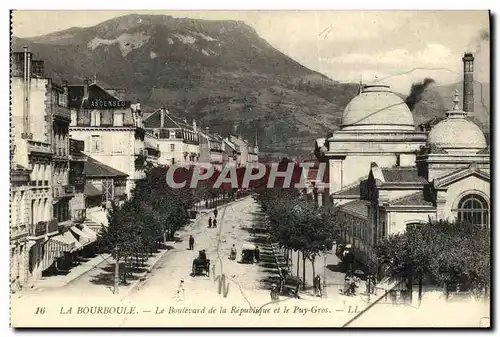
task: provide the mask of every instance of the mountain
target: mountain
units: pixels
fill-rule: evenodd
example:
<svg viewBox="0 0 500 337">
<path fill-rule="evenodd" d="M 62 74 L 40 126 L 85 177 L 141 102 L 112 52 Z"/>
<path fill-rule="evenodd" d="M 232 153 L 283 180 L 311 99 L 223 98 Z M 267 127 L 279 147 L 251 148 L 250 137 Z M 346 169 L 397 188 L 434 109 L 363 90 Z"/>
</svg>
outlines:
<svg viewBox="0 0 500 337">
<path fill-rule="evenodd" d="M 261 151 L 275 154 L 300 155 L 311 153 L 314 140 L 337 128 L 345 106 L 358 92 L 358 84 L 339 83 L 298 63 L 276 49 L 259 36 L 254 29 L 240 21 L 212 21 L 157 15 L 139 15 L 133 14 L 112 19 L 92 27 L 82 28 L 75 27 L 62 31 L 28 39 L 13 38 L 12 50 L 21 50 L 23 45 L 28 45 L 35 58 L 45 60 L 46 73 L 59 83 L 64 79 L 74 84 L 96 76 L 99 83 L 109 88 L 127 88 L 128 99 L 140 99 L 144 112 L 151 112 L 162 106 L 167 106 L 172 112 L 189 119 L 196 119 L 201 126 L 210 126 L 211 131 L 226 134 L 237 128 L 238 132 L 248 139 L 254 139 L 257 134 Z M 416 113 L 425 115 L 428 111 L 420 111 Z"/>
</svg>

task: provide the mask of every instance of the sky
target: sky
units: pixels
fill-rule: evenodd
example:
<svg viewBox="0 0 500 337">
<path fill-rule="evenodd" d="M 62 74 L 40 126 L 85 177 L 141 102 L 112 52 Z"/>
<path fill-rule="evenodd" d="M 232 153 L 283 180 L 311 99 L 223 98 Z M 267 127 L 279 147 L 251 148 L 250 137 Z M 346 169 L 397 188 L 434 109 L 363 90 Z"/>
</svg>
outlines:
<svg viewBox="0 0 500 337">
<path fill-rule="evenodd" d="M 486 11 L 304 11 L 140 11 L 17 11 L 13 13 L 13 35 L 20 37 L 37 36 L 74 27 L 89 27 L 114 17 L 133 13 L 144 14 L 159 14 L 213 20 L 241 20 L 253 27 L 261 37 L 278 49 L 307 67 L 325 74 L 335 80 L 343 82 L 380 82 L 391 85 L 394 91 L 408 93 L 412 83 L 431 77 L 439 84 L 447 84 L 460 81 L 462 76 L 462 55 L 467 50 L 475 52 L 475 79 L 482 82 L 489 82 L 489 39 L 485 38 L 489 33 L 489 15 Z"/>
</svg>

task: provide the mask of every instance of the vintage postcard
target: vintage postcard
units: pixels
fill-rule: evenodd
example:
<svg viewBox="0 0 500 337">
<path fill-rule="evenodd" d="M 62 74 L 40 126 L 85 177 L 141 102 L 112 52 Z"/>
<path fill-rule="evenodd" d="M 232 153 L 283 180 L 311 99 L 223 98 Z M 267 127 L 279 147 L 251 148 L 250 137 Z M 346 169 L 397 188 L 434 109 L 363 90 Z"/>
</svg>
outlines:
<svg viewBox="0 0 500 337">
<path fill-rule="evenodd" d="M 10 267 L 11 327 L 418 327 L 490 328 L 491 231 L 490 12 L 483 11 L 44 11 L 11 11 L 10 98 Z"/>
</svg>

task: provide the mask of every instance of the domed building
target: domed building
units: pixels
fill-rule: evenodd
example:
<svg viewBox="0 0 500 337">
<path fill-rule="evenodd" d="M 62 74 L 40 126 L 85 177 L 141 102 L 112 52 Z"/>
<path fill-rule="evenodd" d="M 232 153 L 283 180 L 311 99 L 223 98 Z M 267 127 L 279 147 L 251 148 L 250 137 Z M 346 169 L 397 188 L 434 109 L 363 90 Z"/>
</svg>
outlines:
<svg viewBox="0 0 500 337">
<path fill-rule="evenodd" d="M 485 137 L 479 127 L 467 118 L 467 113 L 459 109 L 458 92 L 455 92 L 454 108 L 446 113 L 446 118 L 434 126 L 428 134 L 427 141 L 417 149 L 413 148 L 414 158 L 407 152 L 400 151 L 401 147 L 396 141 L 391 143 L 397 150 L 388 152 L 370 163 L 367 178 L 354 185 L 331 194 L 335 203 L 339 204 L 339 218 L 346 226 L 347 230 L 343 234 L 343 241 L 351 244 L 357 259 L 374 268 L 376 267 L 373 249 L 378 240 L 392 234 L 405 231 L 408 227 L 438 219 L 468 221 L 482 228 L 488 228 L 490 220 L 490 156 Z M 396 120 L 391 135 L 395 137 L 405 133 L 414 139 L 421 134 L 403 130 L 411 117 L 406 115 Z M 389 157 L 405 155 L 408 159 L 405 166 L 398 163 L 392 166 Z M 382 120 L 372 119 L 372 123 L 379 122 L 381 136 L 386 134 L 390 126 Z M 353 113 L 348 106 L 346 116 L 361 116 L 360 112 Z M 357 127 L 350 117 L 346 119 L 351 127 Z M 372 136 L 379 133 L 370 130 Z M 372 153 L 368 153 L 367 157 L 372 157 Z M 415 141 L 409 146 L 419 143 Z"/>
<path fill-rule="evenodd" d="M 317 139 L 316 144 L 316 155 L 320 162 L 328 162 L 328 183 L 323 191 L 325 196 L 333 195 L 337 201 L 342 202 L 359 198 L 359 184 L 361 180 L 366 179 L 366 169 L 374 161 L 385 167 L 407 167 L 415 165 L 415 151 L 426 144 L 427 134 L 416 130 L 411 112 L 404 101 L 397 95 L 391 91 L 389 86 L 381 84 L 374 84 L 361 86 L 360 93 L 350 101 L 344 110 L 340 130 L 333 132 L 327 139 Z M 323 201 L 328 202 L 326 196 Z"/>
</svg>

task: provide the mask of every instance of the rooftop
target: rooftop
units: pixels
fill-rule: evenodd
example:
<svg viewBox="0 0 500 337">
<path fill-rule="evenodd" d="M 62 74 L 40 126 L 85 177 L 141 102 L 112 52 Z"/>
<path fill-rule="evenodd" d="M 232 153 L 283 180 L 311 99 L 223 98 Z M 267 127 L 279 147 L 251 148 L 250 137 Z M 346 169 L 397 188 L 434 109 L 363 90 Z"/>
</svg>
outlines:
<svg viewBox="0 0 500 337">
<path fill-rule="evenodd" d="M 368 219 L 368 208 L 369 202 L 364 200 L 356 200 L 349 202 L 339 206 L 339 210 L 345 212 L 363 219 Z"/>
<path fill-rule="evenodd" d="M 92 158 L 87 156 L 87 160 L 84 166 L 84 174 L 88 177 L 92 178 L 93 177 L 127 177 L 128 175 L 111 167 L 100 162 Z"/>
<path fill-rule="evenodd" d="M 385 181 L 391 183 L 395 183 L 399 182 L 404 183 L 426 183 L 428 182 L 425 178 L 418 175 L 417 167 L 396 167 L 394 168 L 381 168 Z"/>
<path fill-rule="evenodd" d="M 423 191 L 419 191 L 410 195 L 404 196 L 400 198 L 394 200 L 390 202 L 391 205 L 406 206 L 434 206 L 433 202 L 426 200 Z"/>
</svg>

